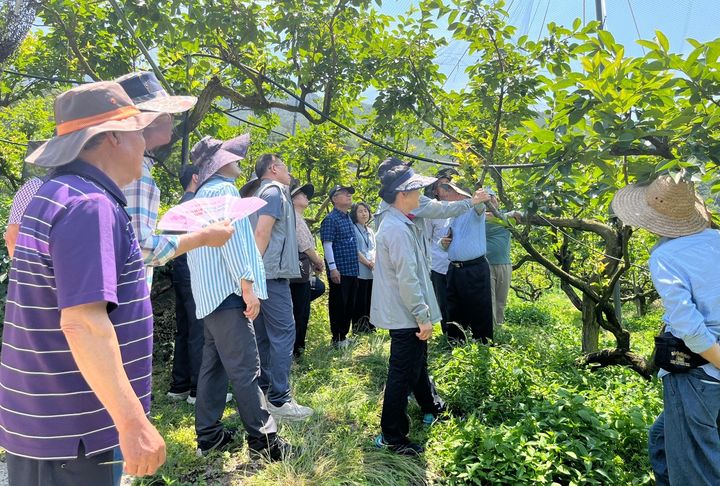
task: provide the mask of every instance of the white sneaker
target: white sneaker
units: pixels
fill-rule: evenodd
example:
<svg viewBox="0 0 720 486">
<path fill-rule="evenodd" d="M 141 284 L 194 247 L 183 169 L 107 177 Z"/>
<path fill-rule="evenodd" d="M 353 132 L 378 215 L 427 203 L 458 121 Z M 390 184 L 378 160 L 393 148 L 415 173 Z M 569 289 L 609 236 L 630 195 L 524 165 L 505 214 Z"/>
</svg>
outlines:
<svg viewBox="0 0 720 486">
<path fill-rule="evenodd" d="M 290 401 L 285 403 L 279 407 L 274 406 L 268 399 L 267 404 L 267 409 L 275 419 L 285 419 L 291 421 L 299 421 L 304 420 L 312 416 L 314 412 L 311 408 L 299 405 L 293 398 Z"/>
<path fill-rule="evenodd" d="M 186 401 L 188 404 L 195 405 L 196 401 L 196 397 L 190 396 L 188 396 Z M 233 398 L 233 394 L 231 393 L 227 393 L 226 396 L 226 403 L 229 403 Z"/>
<path fill-rule="evenodd" d="M 174 392 L 168 391 L 166 395 L 168 397 L 173 400 L 178 401 L 186 400 L 189 396 L 190 394 L 190 390 L 183 392 Z"/>
<path fill-rule="evenodd" d="M 337 348 L 340 349 L 346 349 L 350 347 L 353 343 L 354 342 L 347 338 L 343 340 L 338 342 L 337 344 Z"/>
</svg>

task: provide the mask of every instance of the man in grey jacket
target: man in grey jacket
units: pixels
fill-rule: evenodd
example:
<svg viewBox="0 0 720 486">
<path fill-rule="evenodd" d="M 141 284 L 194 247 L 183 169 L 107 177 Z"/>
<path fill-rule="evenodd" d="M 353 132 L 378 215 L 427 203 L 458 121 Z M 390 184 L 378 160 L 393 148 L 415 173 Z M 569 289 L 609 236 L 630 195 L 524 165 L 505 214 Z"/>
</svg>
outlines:
<svg viewBox="0 0 720 486">
<path fill-rule="evenodd" d="M 429 269 L 431 260 L 431 240 L 432 231 L 428 219 L 439 219 L 452 218 L 463 214 L 480 202 L 480 196 L 477 191 L 470 199 L 450 202 L 433 199 L 421 194 L 418 206 L 409 213 L 413 224 L 417 227 L 420 237 L 420 249 L 427 260 Z M 411 165 L 393 157 L 387 159 L 381 163 L 377 170 L 378 178 L 382 179 L 389 170 L 401 166 L 409 167 Z M 379 229 L 381 222 L 391 205 L 382 200 L 374 217 L 376 229 Z"/>
<path fill-rule="evenodd" d="M 371 320 L 377 327 L 390 330 L 391 348 L 381 421 L 382 434 L 375 439 L 376 446 L 386 448 L 401 455 L 416 455 L 424 452 L 421 445 L 410 442 L 408 438 L 409 422 L 407 415 L 408 392 L 413 393 L 424 415 L 430 422 L 445 409 L 444 403 L 435 390 L 427 372 L 427 341 L 432 334 L 433 324 L 440 321 L 441 316 L 430 279 L 430 269 L 428 261 L 423 252 L 423 237 L 419 228 L 409 216 L 419 205 L 420 189 L 432 183 L 434 179 L 416 175 L 408 166 L 397 166 L 386 171 L 382 178 L 381 198 L 389 205 L 378 231 L 374 280 L 377 291 L 373 293 L 371 307 Z"/>
</svg>

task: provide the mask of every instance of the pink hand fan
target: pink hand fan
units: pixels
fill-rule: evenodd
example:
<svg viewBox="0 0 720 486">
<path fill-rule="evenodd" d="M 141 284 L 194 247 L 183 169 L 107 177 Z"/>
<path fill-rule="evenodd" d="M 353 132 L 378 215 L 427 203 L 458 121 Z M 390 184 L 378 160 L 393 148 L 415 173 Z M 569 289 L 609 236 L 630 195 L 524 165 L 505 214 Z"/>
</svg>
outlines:
<svg viewBox="0 0 720 486">
<path fill-rule="evenodd" d="M 242 198 L 227 195 L 210 198 L 197 198 L 173 207 L 167 211 L 158 223 L 158 227 L 161 231 L 184 232 L 190 232 L 199 230 L 211 223 L 224 220 L 234 221 L 244 218 L 257 211 L 268 203 L 257 197 Z"/>
</svg>

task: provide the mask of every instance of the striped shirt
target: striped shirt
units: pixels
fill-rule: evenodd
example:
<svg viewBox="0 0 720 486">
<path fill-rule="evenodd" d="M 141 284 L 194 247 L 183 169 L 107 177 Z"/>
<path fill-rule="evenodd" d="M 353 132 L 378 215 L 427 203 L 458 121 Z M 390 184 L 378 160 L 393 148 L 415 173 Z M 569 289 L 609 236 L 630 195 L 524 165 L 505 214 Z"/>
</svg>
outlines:
<svg viewBox="0 0 720 486">
<path fill-rule="evenodd" d="M 115 328 L 125 372 L 145 410 L 149 412 L 152 368 L 152 312 L 141 254 L 129 219 L 122 207 L 125 201 L 119 188 L 98 169 L 79 160 L 66 166 L 41 187 L 30 203 L 22 220 L 9 278 L 0 367 L 0 446 L 15 455 L 37 459 L 77 458 L 79 442 L 83 442 L 88 456 L 118 446 L 118 435 L 111 418 L 79 371 L 60 325 L 60 311 L 69 307 L 103 301 L 108 303 L 109 318 Z"/>
<path fill-rule="evenodd" d="M 445 219 L 427 219 L 427 233 L 430 237 L 431 245 L 431 270 L 442 275 L 446 275 L 450 264 L 446 250 L 441 247 L 439 243 L 441 239 L 447 235 L 452 219 L 447 218 Z"/>
<path fill-rule="evenodd" d="M 131 218 L 134 231 L 137 236 L 147 268 L 146 272 L 149 288 L 152 284 L 153 272 L 152 267 L 163 265 L 175 255 L 179 242 L 179 235 L 161 235 L 155 234 L 160 200 L 160 191 L 153 178 L 151 172 L 153 162 L 151 158 L 145 157 L 143 162 L 142 175 L 139 179 L 122 189 L 127 201 L 126 211 Z"/>
<path fill-rule="evenodd" d="M 234 222 L 235 231 L 226 244 L 221 247 L 201 247 L 190 251 L 187 258 L 191 273 L 191 285 L 196 305 L 196 317 L 202 319 L 211 313 L 231 294 L 242 295 L 241 280 L 253 281 L 253 290 L 259 299 L 267 299 L 265 272 L 262 259 L 256 245 L 252 228 L 247 217 Z M 214 175 L 199 189 L 194 198 L 195 200 L 228 195 L 239 197 L 239 192 L 231 179 Z"/>
<path fill-rule="evenodd" d="M 36 177 L 32 177 L 23 184 L 14 196 L 7 224 L 20 224 L 22 216 L 33 197 L 43 183 L 43 181 Z"/>
</svg>

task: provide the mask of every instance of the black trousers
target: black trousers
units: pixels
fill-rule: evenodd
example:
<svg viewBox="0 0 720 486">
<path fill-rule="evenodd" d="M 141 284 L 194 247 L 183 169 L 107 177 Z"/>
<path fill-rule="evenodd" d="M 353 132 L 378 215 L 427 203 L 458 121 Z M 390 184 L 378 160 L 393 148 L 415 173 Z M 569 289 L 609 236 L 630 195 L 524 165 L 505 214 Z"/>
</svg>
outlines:
<svg viewBox="0 0 720 486">
<path fill-rule="evenodd" d="M 116 473 L 119 465 L 103 464 L 115 460 L 114 451 L 110 450 L 87 458 L 85 454 L 84 444 L 80 442 L 77 459 L 49 460 L 38 460 L 17 456 L 6 452 L 6 461 L 10 486 L 115 486 L 119 484 L 121 475 Z"/>
<path fill-rule="evenodd" d="M 293 305 L 293 312 L 295 323 L 296 335 L 293 353 L 297 356 L 304 350 L 309 319 L 310 315 L 311 293 L 311 283 L 309 281 L 300 283 L 291 283 L 290 288 Z"/>
<path fill-rule="evenodd" d="M 352 316 L 352 326 L 354 334 L 373 332 L 376 327 L 370 323 L 370 309 L 372 294 L 372 289 L 373 279 L 358 279 L 358 283 L 354 309 Z"/>
<path fill-rule="evenodd" d="M 447 276 L 438 272 L 431 271 L 431 281 L 433 285 L 434 291 L 441 313 L 441 326 L 443 334 L 447 335 L 448 308 L 447 301 Z"/>
<path fill-rule="evenodd" d="M 483 258 L 477 263 L 458 268 L 451 263 L 447 273 L 448 338 L 463 341 L 465 337 L 464 330 L 470 329 L 473 338 L 481 340 L 484 344 L 493 338 L 493 323 L 490 270 L 487 260 Z"/>
<path fill-rule="evenodd" d="M 296 337 L 293 352 L 296 357 L 306 348 L 306 337 L 311 308 L 310 304 L 314 300 L 320 297 L 325 291 L 325 284 L 317 277 L 312 285 L 310 281 L 290 284 L 290 288 L 293 305 L 293 312 L 296 330 Z"/>
<path fill-rule="evenodd" d="M 204 328 L 203 321 L 196 318 L 196 307 L 192 292 L 190 280 L 190 272 L 183 254 L 173 262 L 172 278 L 176 301 L 176 326 L 172 373 L 172 379 L 170 391 L 178 393 L 190 390 L 192 396 L 196 396 L 197 381 L 202 359 L 202 354 L 204 342 Z"/>
<path fill-rule="evenodd" d="M 199 442 L 214 443 L 220 438 L 223 430 L 222 418 L 226 405 L 227 383 L 231 384 L 237 410 L 247 434 L 247 443 L 250 449 L 261 450 L 274 442 L 277 429 L 277 425 L 267 409 L 259 383 L 260 371 L 260 359 L 256 342 L 254 326 L 243 314 L 245 307 L 215 310 L 205 318 L 205 342 L 202 365 L 199 377 L 197 401 L 195 407 L 195 428 Z"/>
<path fill-rule="evenodd" d="M 357 276 L 348 276 L 342 275 L 340 284 L 336 284 L 330 280 L 329 283 L 329 318 L 333 342 L 339 342 L 345 339 L 350 330 L 351 319 L 354 308 L 358 282 Z"/>
<path fill-rule="evenodd" d="M 417 328 L 390 330 L 391 344 L 388 374 L 384 396 L 381 420 L 381 428 L 385 442 L 394 445 L 409 443 L 408 437 L 410 422 L 407 414 L 408 394 L 413 393 L 423 413 L 437 415 L 445 409 L 445 404 L 438 394 L 428 375 L 427 364 L 427 341 L 422 341 L 416 336 Z"/>
</svg>

